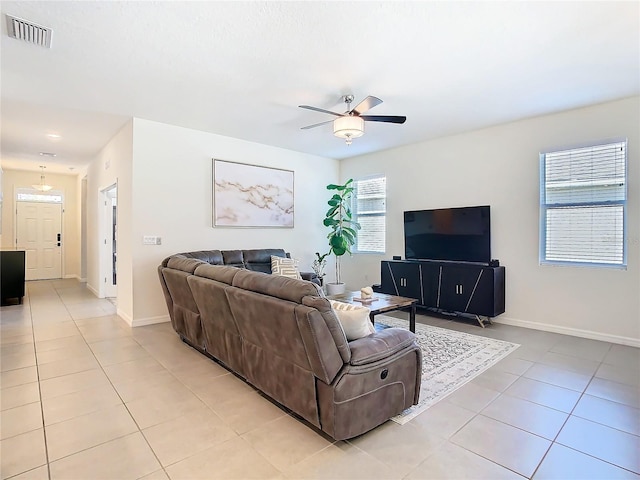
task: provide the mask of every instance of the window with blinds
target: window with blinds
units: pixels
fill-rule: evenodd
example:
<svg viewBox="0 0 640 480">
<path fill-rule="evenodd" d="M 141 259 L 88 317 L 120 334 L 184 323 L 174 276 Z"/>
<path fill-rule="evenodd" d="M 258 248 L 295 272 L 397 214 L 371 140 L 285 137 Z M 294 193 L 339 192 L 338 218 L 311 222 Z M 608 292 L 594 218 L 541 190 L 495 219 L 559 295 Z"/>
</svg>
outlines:
<svg viewBox="0 0 640 480">
<path fill-rule="evenodd" d="M 354 216 L 354 220 L 360 224 L 361 228 L 358 232 L 357 236 L 357 240 L 354 251 L 361 253 L 385 253 L 386 221 L 386 177 L 382 176 L 358 180 L 354 181 L 354 188 L 352 212 Z"/>
<path fill-rule="evenodd" d="M 541 220 L 540 263 L 626 267 L 625 227 L 626 203 L 627 199 L 626 163 L 627 141 L 615 142 L 541 154 Z"/>
</svg>

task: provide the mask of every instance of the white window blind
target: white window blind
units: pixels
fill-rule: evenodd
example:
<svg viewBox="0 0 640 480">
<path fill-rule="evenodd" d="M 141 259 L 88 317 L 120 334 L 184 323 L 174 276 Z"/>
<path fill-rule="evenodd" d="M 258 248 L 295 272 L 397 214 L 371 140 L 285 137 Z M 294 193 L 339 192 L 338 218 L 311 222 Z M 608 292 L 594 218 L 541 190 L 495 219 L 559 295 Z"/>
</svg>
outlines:
<svg viewBox="0 0 640 480">
<path fill-rule="evenodd" d="M 541 154 L 541 235 L 540 262 L 547 263 L 621 266 L 626 266 L 625 233 L 625 214 L 627 194 L 626 175 L 626 141 L 608 143 Z"/>
<path fill-rule="evenodd" d="M 360 224 L 361 228 L 358 232 L 355 248 L 355 252 L 364 252 L 385 253 L 386 221 L 386 177 L 381 177 L 369 178 L 355 181 L 352 211 L 354 215 L 354 220 Z"/>
</svg>

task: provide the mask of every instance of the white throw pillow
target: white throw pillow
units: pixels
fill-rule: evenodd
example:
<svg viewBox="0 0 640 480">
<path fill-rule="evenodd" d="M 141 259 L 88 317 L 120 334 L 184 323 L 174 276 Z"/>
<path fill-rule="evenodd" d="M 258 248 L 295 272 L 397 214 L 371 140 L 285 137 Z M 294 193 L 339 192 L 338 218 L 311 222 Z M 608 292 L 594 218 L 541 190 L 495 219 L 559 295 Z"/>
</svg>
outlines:
<svg viewBox="0 0 640 480">
<path fill-rule="evenodd" d="M 332 300 L 330 300 L 331 305 L 336 315 L 342 326 L 348 341 L 355 340 L 369 335 L 375 332 L 375 328 L 369 317 L 370 309 L 362 306 L 358 306 Z"/>
<path fill-rule="evenodd" d="M 275 256 L 271 256 L 271 264 L 272 274 L 275 275 L 285 276 L 290 278 L 301 279 L 301 276 L 299 272 L 297 267 L 298 261 L 294 259 Z"/>
</svg>

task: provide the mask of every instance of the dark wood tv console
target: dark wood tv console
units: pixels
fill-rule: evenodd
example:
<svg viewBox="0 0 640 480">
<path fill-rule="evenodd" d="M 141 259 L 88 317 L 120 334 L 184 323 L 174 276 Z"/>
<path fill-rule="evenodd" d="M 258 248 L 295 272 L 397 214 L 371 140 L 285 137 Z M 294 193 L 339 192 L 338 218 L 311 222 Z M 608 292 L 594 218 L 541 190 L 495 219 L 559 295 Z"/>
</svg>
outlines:
<svg viewBox="0 0 640 480">
<path fill-rule="evenodd" d="M 491 323 L 491 318 L 503 313 L 505 309 L 505 268 L 501 266 L 493 267 L 481 264 L 454 262 L 399 260 L 399 261 L 381 261 L 381 285 L 375 289 L 382 293 L 418 299 L 418 306 L 438 312 L 473 315 L 483 328 L 486 322 Z"/>
</svg>

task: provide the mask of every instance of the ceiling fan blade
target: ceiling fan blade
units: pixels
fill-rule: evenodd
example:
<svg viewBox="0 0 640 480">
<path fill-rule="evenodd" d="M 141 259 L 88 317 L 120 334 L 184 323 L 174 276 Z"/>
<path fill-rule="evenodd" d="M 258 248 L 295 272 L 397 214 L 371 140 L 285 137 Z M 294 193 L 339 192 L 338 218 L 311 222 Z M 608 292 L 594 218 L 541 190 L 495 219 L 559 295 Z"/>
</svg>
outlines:
<svg viewBox="0 0 640 480">
<path fill-rule="evenodd" d="M 383 122 L 390 123 L 403 124 L 406 120 L 406 116 L 378 116 L 366 115 L 362 115 L 359 117 L 366 121 Z"/>
<path fill-rule="evenodd" d="M 305 126 L 306 127 L 301 127 L 301 129 L 309 129 L 317 127 L 323 125 L 333 122 L 333 120 L 328 120 L 330 121 L 327 121 L 311 125 Z"/>
<path fill-rule="evenodd" d="M 378 105 L 382 103 L 383 101 L 376 97 L 368 96 L 357 105 L 352 111 L 358 115 L 359 115 Z"/>
<path fill-rule="evenodd" d="M 330 111 L 316 107 L 305 105 L 299 105 L 300 108 L 302 108 L 319 112 L 324 113 L 325 113 L 337 116 L 343 116 L 343 114 Z"/>
</svg>

